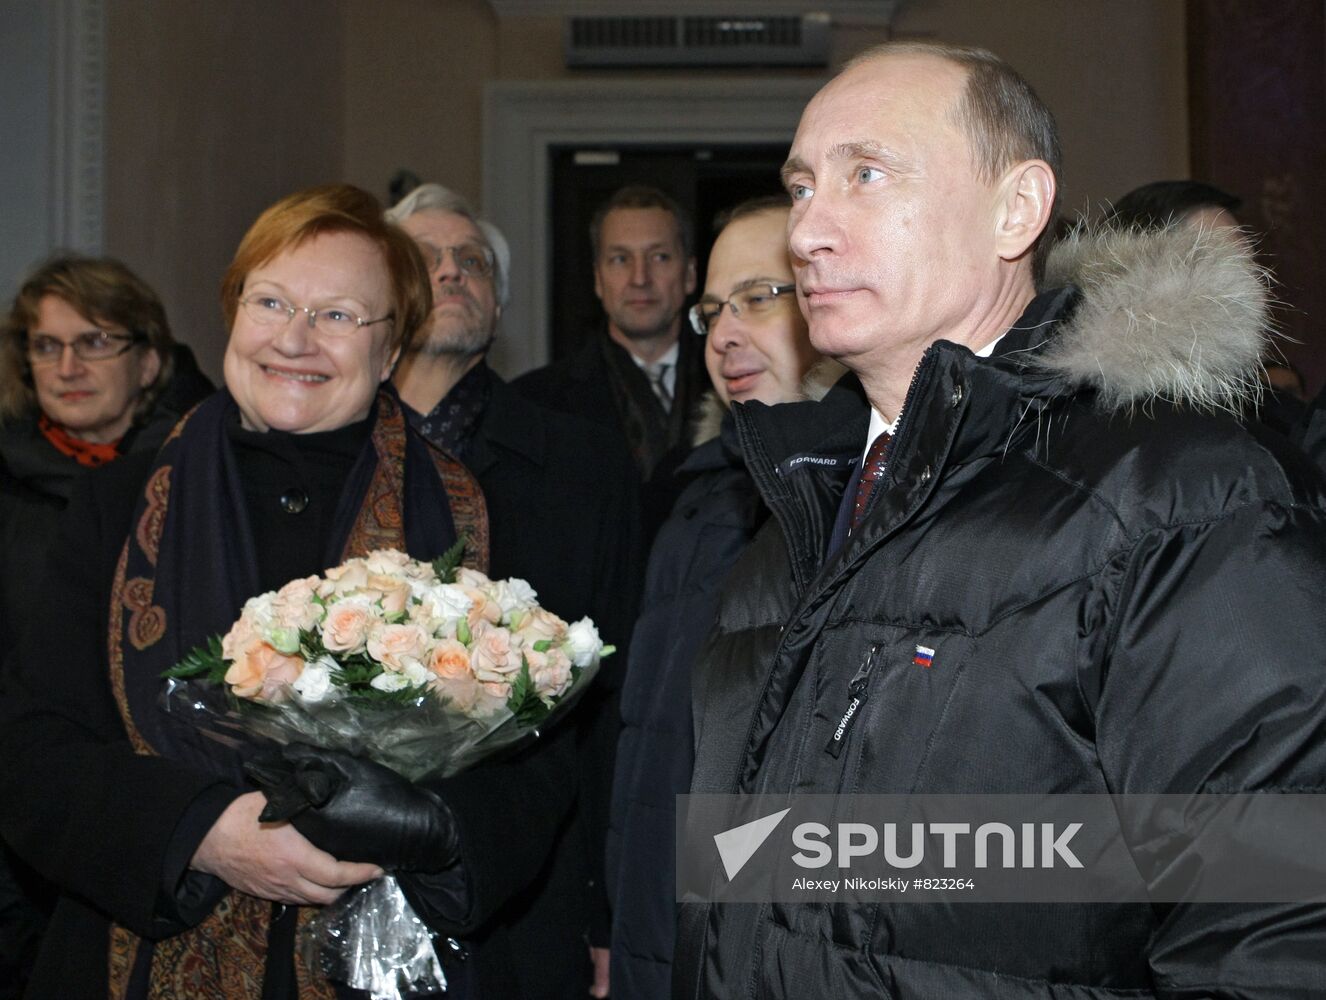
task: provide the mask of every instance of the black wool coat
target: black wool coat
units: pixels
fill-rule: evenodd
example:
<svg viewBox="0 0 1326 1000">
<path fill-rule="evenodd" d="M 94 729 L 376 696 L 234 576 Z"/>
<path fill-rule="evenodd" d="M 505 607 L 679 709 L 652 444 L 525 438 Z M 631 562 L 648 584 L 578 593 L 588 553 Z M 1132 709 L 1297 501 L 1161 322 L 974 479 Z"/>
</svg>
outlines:
<svg viewBox="0 0 1326 1000">
<path fill-rule="evenodd" d="M 578 753 L 580 795 L 574 814 L 554 839 L 538 848 L 546 861 L 538 879 L 498 911 L 482 933 L 509 941 L 508 964 L 519 991 L 500 994 L 519 999 L 581 994 L 587 987 L 587 926 L 598 944 L 606 946 L 607 903 L 603 883 L 603 848 L 618 721 L 618 701 L 638 599 L 642 558 L 635 470 L 621 442 L 599 425 L 536 405 L 493 374 L 491 396 L 464 457 L 483 489 L 489 515 L 491 578 L 522 577 L 534 587 L 540 604 L 570 623 L 586 615 L 593 618 L 604 641 L 617 646 L 619 652 L 603 661 L 595 684 L 575 713 L 580 722 Z M 541 803 L 531 800 L 527 809 L 537 810 Z"/>
<path fill-rule="evenodd" d="M 599 330 L 573 355 L 518 377 L 512 384 L 518 392 L 543 406 L 597 424 L 615 437 L 619 447 L 629 451 L 629 443 L 610 383 L 602 340 L 607 338 L 606 331 Z M 684 327 L 680 335 L 674 404 L 666 426 L 670 448 L 643 482 L 640 495 L 644 537 L 647 546 L 670 512 L 685 482 L 675 475 L 689 451 L 687 435 L 699 401 L 710 387 L 703 360 L 703 343 Z M 622 366 L 638 395 L 651 393 L 646 377 L 628 360 Z M 607 350 L 627 355 L 624 349 L 609 340 Z"/>
</svg>

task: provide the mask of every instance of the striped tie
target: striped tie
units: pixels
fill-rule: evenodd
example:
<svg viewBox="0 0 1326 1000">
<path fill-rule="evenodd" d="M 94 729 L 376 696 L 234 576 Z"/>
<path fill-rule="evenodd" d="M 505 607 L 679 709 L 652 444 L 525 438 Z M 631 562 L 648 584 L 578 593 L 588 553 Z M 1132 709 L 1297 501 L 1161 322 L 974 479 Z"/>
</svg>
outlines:
<svg viewBox="0 0 1326 1000">
<path fill-rule="evenodd" d="M 871 495 L 877 483 L 882 476 L 886 465 L 891 436 L 887 431 L 877 436 L 871 445 L 865 458 L 859 483 L 857 489 L 851 524 L 852 532 L 858 527 L 865 513 Z"/>
<path fill-rule="evenodd" d="M 670 363 L 664 361 L 644 366 L 644 371 L 656 396 L 666 412 L 670 412 L 673 400 L 672 394 L 668 390 L 665 380 L 667 374 L 672 367 Z"/>
</svg>

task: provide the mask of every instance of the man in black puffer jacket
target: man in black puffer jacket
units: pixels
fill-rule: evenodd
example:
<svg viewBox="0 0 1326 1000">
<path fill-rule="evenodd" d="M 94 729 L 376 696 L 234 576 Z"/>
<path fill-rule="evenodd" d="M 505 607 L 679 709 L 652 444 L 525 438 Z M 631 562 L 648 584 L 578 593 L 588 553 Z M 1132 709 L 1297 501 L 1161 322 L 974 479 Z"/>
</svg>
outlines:
<svg viewBox="0 0 1326 1000">
<path fill-rule="evenodd" d="M 1075 238 L 1059 249 L 1037 296 L 1038 244 L 1054 212 L 1058 151 L 1053 120 L 1021 78 L 989 53 L 913 43 L 881 47 L 857 59 L 806 107 L 783 177 L 795 201 L 788 235 L 813 344 L 852 370 L 820 403 L 739 407 L 736 424 L 746 462 L 772 515 L 736 565 L 696 670 L 704 676 L 693 793 L 1180 793 L 1326 790 L 1326 483 L 1301 454 L 1233 418 L 1253 386 L 1264 335 L 1266 291 L 1243 245 L 1201 230 Z M 1102 998 L 1326 996 L 1326 911 L 1318 904 L 962 904 L 685 904 L 673 970 L 676 997 Z M 834 753 L 825 750 L 844 718 L 852 679 L 861 700 Z"/>
</svg>

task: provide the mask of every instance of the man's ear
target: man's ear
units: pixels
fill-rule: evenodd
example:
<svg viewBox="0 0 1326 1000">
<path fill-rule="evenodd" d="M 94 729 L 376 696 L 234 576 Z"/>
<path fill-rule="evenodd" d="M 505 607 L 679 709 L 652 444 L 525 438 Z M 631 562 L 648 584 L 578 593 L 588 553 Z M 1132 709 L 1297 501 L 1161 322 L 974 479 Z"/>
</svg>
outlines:
<svg viewBox="0 0 1326 1000">
<path fill-rule="evenodd" d="M 685 286 L 685 294 L 688 296 L 695 292 L 697 285 L 697 269 L 696 258 L 693 256 L 687 259 Z"/>
<path fill-rule="evenodd" d="M 601 279 L 599 264 L 596 262 L 594 266 L 594 288 L 596 296 L 601 302 L 603 298 L 603 287 Z"/>
<path fill-rule="evenodd" d="M 995 245 L 1000 259 L 1012 261 L 1024 255 L 1049 223 L 1056 192 L 1056 181 L 1052 170 L 1043 160 L 1033 159 L 1020 162 L 1007 171 L 997 186 Z"/>
</svg>

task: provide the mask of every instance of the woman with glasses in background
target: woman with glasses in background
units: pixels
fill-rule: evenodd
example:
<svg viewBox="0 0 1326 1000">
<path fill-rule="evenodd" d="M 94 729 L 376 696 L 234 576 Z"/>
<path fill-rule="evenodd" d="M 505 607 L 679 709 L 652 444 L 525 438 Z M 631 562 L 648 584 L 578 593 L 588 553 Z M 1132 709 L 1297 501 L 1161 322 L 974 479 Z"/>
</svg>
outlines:
<svg viewBox="0 0 1326 1000">
<path fill-rule="evenodd" d="M 212 389 L 190 363 L 185 398 L 163 396 L 175 372 L 175 346 L 161 302 L 151 288 L 119 261 L 60 255 L 39 267 L 22 285 L 0 330 L 0 567 L 0 675 L 15 643 L 14 628 L 27 617 L 24 609 L 41 570 L 57 518 L 82 472 L 132 451 L 156 449 L 164 439 L 184 408 Z M 30 872 L 14 861 L 0 861 L 0 1000 L 18 996 L 36 950 L 34 945 L 44 923 L 49 895 Z"/>
</svg>

